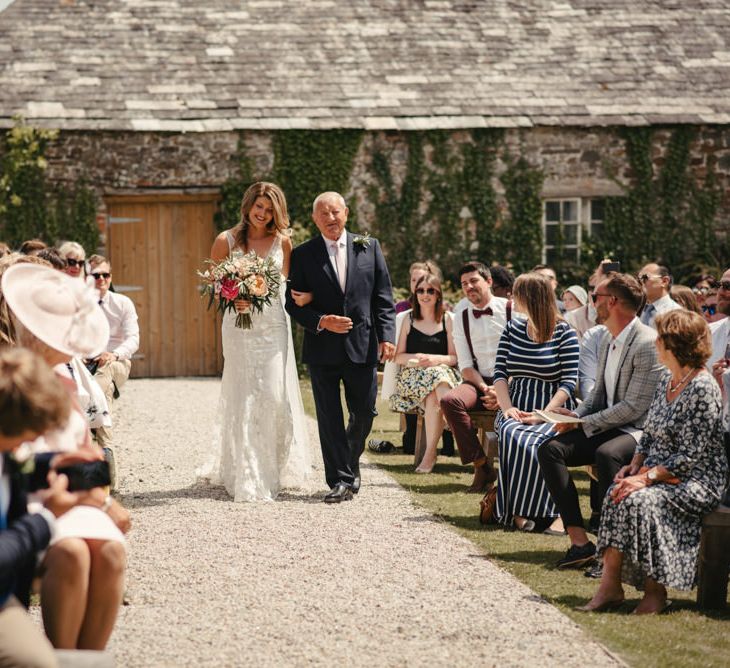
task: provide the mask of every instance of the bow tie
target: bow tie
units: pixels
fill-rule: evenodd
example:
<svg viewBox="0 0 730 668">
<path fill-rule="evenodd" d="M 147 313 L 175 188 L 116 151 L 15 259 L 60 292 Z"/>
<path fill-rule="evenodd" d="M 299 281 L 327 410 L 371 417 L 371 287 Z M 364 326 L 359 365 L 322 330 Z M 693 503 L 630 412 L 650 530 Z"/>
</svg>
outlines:
<svg viewBox="0 0 730 668">
<path fill-rule="evenodd" d="M 478 319 L 483 316 L 491 316 L 493 315 L 492 308 L 488 307 L 484 309 L 472 309 L 473 314 L 476 319 Z"/>
</svg>

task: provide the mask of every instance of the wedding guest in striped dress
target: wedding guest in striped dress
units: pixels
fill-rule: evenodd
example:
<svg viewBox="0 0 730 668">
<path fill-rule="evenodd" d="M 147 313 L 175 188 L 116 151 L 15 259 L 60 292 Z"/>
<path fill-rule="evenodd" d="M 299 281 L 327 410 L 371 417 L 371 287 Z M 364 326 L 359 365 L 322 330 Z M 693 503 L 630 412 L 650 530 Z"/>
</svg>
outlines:
<svg viewBox="0 0 730 668">
<path fill-rule="evenodd" d="M 553 426 L 542 422 L 532 411 L 540 409 L 550 410 L 564 406 L 570 408 L 574 406 L 573 396 L 577 379 L 579 359 L 579 343 L 576 333 L 559 315 L 550 281 L 536 273 L 529 273 L 518 277 L 513 288 L 514 311 L 527 315 L 527 319 L 516 318 L 507 323 L 498 347 L 494 377 L 494 384 L 500 409 L 496 422 L 499 438 L 499 481 L 495 514 L 499 522 L 526 531 L 535 531 L 537 521 L 549 524 L 548 532 L 562 533 L 563 527 L 557 510 L 543 479 L 537 457 L 538 446 L 554 436 Z"/>
</svg>

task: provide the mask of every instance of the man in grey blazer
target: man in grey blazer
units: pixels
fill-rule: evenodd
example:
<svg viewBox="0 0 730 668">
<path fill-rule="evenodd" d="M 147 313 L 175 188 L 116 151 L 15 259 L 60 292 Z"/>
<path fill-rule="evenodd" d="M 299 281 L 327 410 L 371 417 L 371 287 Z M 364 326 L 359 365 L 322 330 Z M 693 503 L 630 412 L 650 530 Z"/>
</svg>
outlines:
<svg viewBox="0 0 730 668">
<path fill-rule="evenodd" d="M 606 492 L 621 468 L 630 462 L 658 382 L 662 367 L 658 364 L 655 346 L 656 331 L 638 321 L 636 313 L 642 302 L 642 287 L 633 276 L 616 273 L 598 283 L 591 296 L 596 307 L 598 323 L 606 326 L 599 350 L 599 360 L 595 386 L 590 394 L 574 413 L 564 409 L 559 412 L 581 418 L 580 422 L 555 425 L 559 436 L 543 444 L 538 451 L 538 458 L 546 484 L 558 508 L 571 543 L 568 553 L 558 563 L 558 568 L 579 567 L 593 560 L 596 546 L 588 539 L 579 505 L 577 492 L 567 467 L 595 464 L 598 474 L 596 505 L 592 510 L 599 513 Z"/>
</svg>

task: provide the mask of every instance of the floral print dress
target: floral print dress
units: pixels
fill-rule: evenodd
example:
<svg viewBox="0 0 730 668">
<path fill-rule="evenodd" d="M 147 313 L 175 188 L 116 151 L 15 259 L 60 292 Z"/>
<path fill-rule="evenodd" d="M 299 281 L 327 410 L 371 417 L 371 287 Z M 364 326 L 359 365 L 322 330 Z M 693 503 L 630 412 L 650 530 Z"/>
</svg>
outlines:
<svg viewBox="0 0 730 668">
<path fill-rule="evenodd" d="M 622 580 L 642 590 L 647 577 L 669 588 L 689 590 L 695 586 L 702 517 L 718 505 L 727 482 L 728 464 L 723 444 L 721 395 L 719 386 L 707 372 L 700 372 L 671 403 L 667 399 L 667 388 L 672 375 L 667 370 L 660 380 L 649 411 L 637 452 L 646 455 L 644 466 L 663 466 L 680 479 L 680 484 L 656 483 L 635 492 L 616 505 L 608 494 L 604 500 L 598 542 L 599 553 L 611 546 L 623 553 Z"/>
</svg>

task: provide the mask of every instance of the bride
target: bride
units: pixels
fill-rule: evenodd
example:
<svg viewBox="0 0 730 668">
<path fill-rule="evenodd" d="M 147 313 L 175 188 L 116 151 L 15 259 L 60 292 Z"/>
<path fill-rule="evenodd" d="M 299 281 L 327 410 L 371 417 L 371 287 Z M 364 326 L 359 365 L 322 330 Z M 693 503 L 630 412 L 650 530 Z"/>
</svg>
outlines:
<svg viewBox="0 0 730 668">
<path fill-rule="evenodd" d="M 199 471 L 200 476 L 224 485 L 236 502 L 273 499 L 283 487 L 300 487 L 310 476 L 312 469 L 303 409 L 293 349 L 290 322 L 283 305 L 285 280 L 279 296 L 260 313 L 252 312 L 253 327 L 247 330 L 235 327 L 236 313 L 227 313 L 223 316 L 222 335 L 224 362 L 220 400 L 216 418 L 214 459 Z M 219 235 L 212 246 L 211 257 L 215 262 L 253 251 L 262 258 L 271 258 L 285 279 L 288 274 L 292 243 L 287 231 L 289 223 L 285 197 L 279 186 L 266 182 L 258 182 L 249 187 L 242 198 L 240 223 Z M 245 300 L 236 300 L 236 311 L 241 312 L 250 306 Z"/>
</svg>

